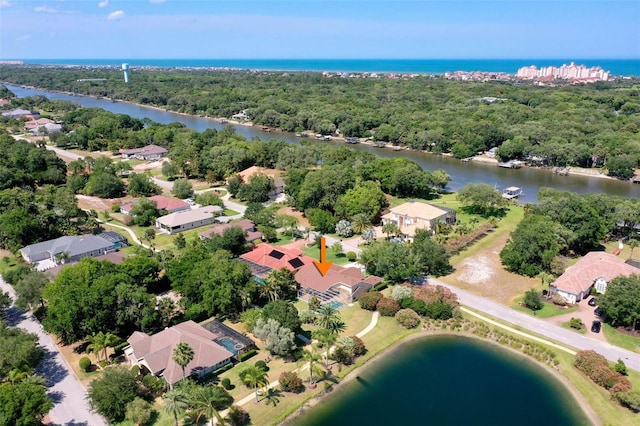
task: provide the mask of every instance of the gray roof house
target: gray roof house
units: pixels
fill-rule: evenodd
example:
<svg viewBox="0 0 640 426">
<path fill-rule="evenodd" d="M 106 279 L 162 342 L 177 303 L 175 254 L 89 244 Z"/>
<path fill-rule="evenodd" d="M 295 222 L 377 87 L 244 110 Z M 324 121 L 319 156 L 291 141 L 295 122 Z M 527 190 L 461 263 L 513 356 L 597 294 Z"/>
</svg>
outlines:
<svg viewBox="0 0 640 426">
<path fill-rule="evenodd" d="M 214 223 L 216 217 L 222 214 L 223 209 L 218 206 L 206 206 L 198 208 L 174 213 L 163 216 L 156 219 L 156 227 L 161 231 L 170 235 L 191 229 L 200 227 Z"/>
<path fill-rule="evenodd" d="M 137 158 L 143 160 L 156 160 L 160 158 L 166 157 L 168 152 L 166 148 L 152 144 L 141 148 L 137 148 L 125 150 L 121 151 L 122 158 L 126 159 L 131 158 Z"/>
<path fill-rule="evenodd" d="M 59 263 L 72 262 L 77 261 L 85 257 L 97 257 L 113 251 L 119 248 L 127 245 L 125 238 L 116 233 L 109 232 L 97 235 L 65 236 L 55 239 L 46 241 L 26 246 L 20 249 L 21 254 L 27 263 L 36 263 L 44 261 L 50 267 L 54 267 Z M 46 265 L 43 269 L 47 269 Z"/>
</svg>

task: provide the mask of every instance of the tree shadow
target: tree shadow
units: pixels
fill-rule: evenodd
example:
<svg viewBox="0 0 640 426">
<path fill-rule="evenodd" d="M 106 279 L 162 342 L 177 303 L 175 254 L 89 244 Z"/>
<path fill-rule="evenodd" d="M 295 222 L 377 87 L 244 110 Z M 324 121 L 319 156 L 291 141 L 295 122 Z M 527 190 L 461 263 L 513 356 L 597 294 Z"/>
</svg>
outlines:
<svg viewBox="0 0 640 426">
<path fill-rule="evenodd" d="M 26 311 L 20 309 L 14 306 L 12 306 L 4 311 L 4 321 L 6 325 L 10 327 L 14 327 L 26 319 Z"/>
<path fill-rule="evenodd" d="M 58 391 L 55 391 L 51 392 L 47 392 L 47 394 L 50 398 L 54 404 L 60 403 L 62 401 L 66 394 L 64 392 Z"/>
<path fill-rule="evenodd" d="M 36 369 L 37 373 L 46 378 L 50 387 L 58 383 L 62 380 L 69 374 L 66 368 L 63 367 L 56 359 L 56 352 L 46 351 L 43 358 L 41 362 Z"/>
</svg>

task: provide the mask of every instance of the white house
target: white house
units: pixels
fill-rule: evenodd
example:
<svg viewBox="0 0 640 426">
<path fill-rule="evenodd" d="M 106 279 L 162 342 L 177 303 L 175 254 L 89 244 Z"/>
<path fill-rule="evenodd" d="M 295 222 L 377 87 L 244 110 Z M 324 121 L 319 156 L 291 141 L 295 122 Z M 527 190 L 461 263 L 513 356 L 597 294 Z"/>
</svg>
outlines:
<svg viewBox="0 0 640 426">
<path fill-rule="evenodd" d="M 174 213 L 163 216 L 156 219 L 156 227 L 161 231 L 170 235 L 191 229 L 200 227 L 214 223 L 216 217 L 222 214 L 223 209 L 218 206 L 206 206 L 198 208 Z"/>
</svg>

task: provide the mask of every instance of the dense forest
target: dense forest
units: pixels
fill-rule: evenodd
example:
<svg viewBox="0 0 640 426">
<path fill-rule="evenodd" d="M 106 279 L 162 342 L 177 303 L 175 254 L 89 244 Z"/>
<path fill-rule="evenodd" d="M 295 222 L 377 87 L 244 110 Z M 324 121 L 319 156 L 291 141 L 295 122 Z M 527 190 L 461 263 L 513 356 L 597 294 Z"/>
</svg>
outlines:
<svg viewBox="0 0 640 426">
<path fill-rule="evenodd" d="M 321 73 L 302 72 L 292 73 L 233 71 L 145 69 L 133 70 L 130 84 L 124 85 L 120 70 L 105 68 L 0 67 L 0 81 L 142 103 L 189 114 L 228 118 L 244 110 L 253 123 L 289 131 L 304 131 L 367 138 L 439 153 L 449 152 L 461 159 L 497 146 L 499 158 L 536 160 L 541 164 L 556 166 L 606 166 L 611 175 L 627 178 L 640 161 L 640 90 L 636 79 L 561 87 L 542 87 L 518 83 L 449 81 L 439 77 L 423 76 L 401 79 L 323 77 Z M 87 78 L 106 78 L 105 82 L 78 82 Z M 499 98 L 494 102 L 482 101 L 487 97 Z"/>
</svg>

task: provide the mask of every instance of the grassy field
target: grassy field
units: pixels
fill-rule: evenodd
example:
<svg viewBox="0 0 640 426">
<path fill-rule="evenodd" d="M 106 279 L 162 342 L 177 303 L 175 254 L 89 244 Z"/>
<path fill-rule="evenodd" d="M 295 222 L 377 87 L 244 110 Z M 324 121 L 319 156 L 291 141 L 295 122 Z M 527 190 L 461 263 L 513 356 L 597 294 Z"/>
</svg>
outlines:
<svg viewBox="0 0 640 426">
<path fill-rule="evenodd" d="M 629 350 L 640 354 L 640 338 L 633 337 L 619 332 L 613 327 L 607 323 L 603 323 L 603 332 L 607 341 L 612 344 Z"/>
<path fill-rule="evenodd" d="M 515 300 L 516 303 L 511 307 L 515 310 L 517 310 L 539 318 L 549 318 L 554 316 L 559 315 L 575 312 L 579 309 L 577 306 L 566 308 L 558 306 L 552 303 L 543 302 L 543 308 L 537 311 L 534 311 L 521 304 L 523 297 L 520 297 Z"/>
<path fill-rule="evenodd" d="M 344 253 L 335 253 L 331 248 L 327 248 L 326 253 L 326 262 L 333 262 L 338 265 L 346 265 L 350 262 Z M 303 246 L 302 250 L 304 254 L 315 259 L 320 259 L 320 248 L 315 245 L 311 247 L 307 247 Z"/>
</svg>

